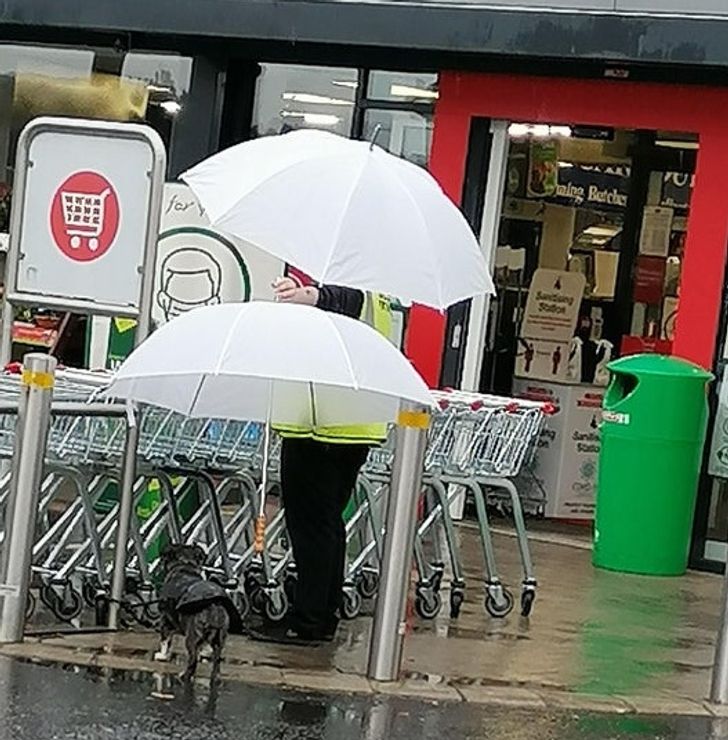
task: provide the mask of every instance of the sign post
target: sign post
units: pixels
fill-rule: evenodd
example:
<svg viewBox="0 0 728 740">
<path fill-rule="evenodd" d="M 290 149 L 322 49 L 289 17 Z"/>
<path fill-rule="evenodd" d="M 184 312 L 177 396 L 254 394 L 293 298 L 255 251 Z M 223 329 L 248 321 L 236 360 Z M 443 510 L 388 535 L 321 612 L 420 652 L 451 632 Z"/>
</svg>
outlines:
<svg viewBox="0 0 728 740">
<path fill-rule="evenodd" d="M 145 125 L 44 117 L 31 121 L 20 134 L 16 158 L 15 191 L 12 210 L 0 339 L 0 362 L 6 364 L 12 359 L 12 330 L 16 306 L 42 307 L 66 312 L 134 319 L 137 323 L 135 342 L 139 344 L 150 334 L 156 255 L 166 163 L 165 147 L 157 133 Z M 110 626 L 116 626 L 119 600 L 124 588 L 126 553 L 136 471 L 135 449 L 138 432 L 132 418 L 127 423 L 127 442 L 122 473 L 113 581 L 114 608 L 110 610 Z"/>
</svg>

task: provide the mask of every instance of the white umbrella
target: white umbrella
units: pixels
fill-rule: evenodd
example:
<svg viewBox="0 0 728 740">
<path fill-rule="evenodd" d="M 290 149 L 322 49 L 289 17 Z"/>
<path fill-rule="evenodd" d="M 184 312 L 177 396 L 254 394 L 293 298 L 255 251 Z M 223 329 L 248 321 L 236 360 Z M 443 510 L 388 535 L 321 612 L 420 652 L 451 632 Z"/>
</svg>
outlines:
<svg viewBox="0 0 728 740">
<path fill-rule="evenodd" d="M 429 405 L 433 400 L 423 380 L 402 353 L 365 323 L 306 306 L 268 302 L 252 302 L 241 304 L 225 304 L 193 310 L 163 325 L 127 358 L 115 374 L 106 395 L 161 406 L 192 417 L 234 419 L 285 424 L 326 426 L 388 422 L 396 419 L 401 399 Z"/>
<path fill-rule="evenodd" d="M 270 424 L 331 426 L 395 421 L 402 400 L 432 406 L 430 391 L 407 359 L 389 341 L 362 322 L 306 306 L 268 302 L 252 302 L 243 304 L 225 304 L 193 310 L 166 323 L 130 354 L 115 374 L 105 395 L 160 406 L 190 416 L 266 422 L 265 456 L 260 501 L 258 540 L 262 547 L 269 433 Z"/>
<path fill-rule="evenodd" d="M 253 243 L 321 282 L 379 292 L 440 309 L 480 294 L 494 293 L 494 286 L 478 243 L 464 217 L 428 172 L 371 144 L 316 130 L 306 130 L 244 142 L 208 158 L 182 175 L 197 197 L 215 227 Z"/>
</svg>

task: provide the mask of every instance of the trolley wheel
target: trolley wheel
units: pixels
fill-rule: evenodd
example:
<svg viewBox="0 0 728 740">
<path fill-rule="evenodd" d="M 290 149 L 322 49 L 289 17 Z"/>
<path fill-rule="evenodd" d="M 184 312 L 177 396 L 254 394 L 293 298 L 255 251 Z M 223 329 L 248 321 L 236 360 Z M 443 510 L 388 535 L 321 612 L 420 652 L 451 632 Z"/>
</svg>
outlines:
<svg viewBox="0 0 728 740">
<path fill-rule="evenodd" d="M 95 620 L 96 626 L 107 626 L 109 619 L 109 613 L 110 603 L 108 595 L 105 591 L 100 591 L 97 595 L 95 605 L 94 604 Z"/>
<path fill-rule="evenodd" d="M 253 612 L 260 615 L 265 613 L 266 607 L 266 595 L 262 586 L 258 585 L 256 589 L 249 593 L 249 597 L 250 607 Z"/>
<path fill-rule="evenodd" d="M 83 601 L 81 597 L 72 587 L 68 586 L 64 590 L 62 597 L 57 600 L 56 607 L 53 611 L 60 620 L 70 622 L 80 616 L 83 609 Z"/>
<path fill-rule="evenodd" d="M 31 591 L 28 591 L 28 595 L 26 603 L 25 616 L 26 620 L 30 620 L 35 613 L 36 605 L 36 599 L 34 595 Z"/>
<path fill-rule="evenodd" d="M 359 616 L 362 608 L 362 597 L 359 592 L 359 591 L 353 588 L 346 588 L 343 592 L 341 615 L 345 620 L 352 620 Z"/>
<path fill-rule="evenodd" d="M 265 603 L 264 610 L 265 615 L 268 620 L 275 623 L 282 621 L 288 612 L 289 604 L 284 590 L 278 592 L 278 599 L 274 598 L 272 594 L 264 594 Z"/>
<path fill-rule="evenodd" d="M 364 599 L 371 599 L 376 595 L 379 585 L 379 575 L 374 571 L 363 571 L 358 576 L 356 580 L 356 586 L 359 593 Z"/>
<path fill-rule="evenodd" d="M 536 597 L 536 592 L 532 589 L 527 589 L 522 592 L 521 597 L 521 615 L 524 617 L 529 617 L 532 611 L 534 602 Z"/>
<path fill-rule="evenodd" d="M 245 592 L 241 590 L 237 589 L 229 592 L 229 596 L 235 607 L 240 615 L 241 620 L 243 620 L 247 617 L 250 610 L 250 602 Z"/>
<path fill-rule="evenodd" d="M 255 570 L 248 570 L 243 577 L 243 586 L 246 593 L 251 599 L 254 593 L 262 587 L 262 573 Z"/>
<path fill-rule="evenodd" d="M 421 590 L 417 592 L 415 599 L 415 611 L 421 618 L 429 620 L 435 618 L 440 612 L 442 605 L 442 599 L 441 594 L 437 591 L 425 590 Z"/>
<path fill-rule="evenodd" d="M 464 602 L 464 592 L 457 590 L 452 590 L 450 597 L 450 615 L 451 619 L 457 619 L 460 615 L 462 605 Z"/>
<path fill-rule="evenodd" d="M 144 599 L 142 613 L 139 620 L 142 625 L 149 628 L 157 629 L 161 620 L 161 613 L 158 605 L 155 601 L 145 600 Z"/>
<path fill-rule="evenodd" d="M 58 598 L 54 589 L 50 583 L 44 582 L 40 587 L 39 592 L 39 596 L 42 603 L 50 610 L 54 612 L 56 603 Z"/>
<path fill-rule="evenodd" d="M 126 628 L 132 627 L 136 624 L 142 624 L 143 620 L 143 614 L 145 606 L 143 599 L 136 593 L 130 593 L 128 591 L 122 600 L 119 611 L 119 619 L 121 624 Z"/>
<path fill-rule="evenodd" d="M 442 565 L 438 563 L 434 565 L 434 569 L 429 579 L 431 588 L 436 592 L 440 592 L 443 576 L 444 569 Z"/>
<path fill-rule="evenodd" d="M 89 608 L 95 608 L 98 593 L 101 589 L 97 583 L 91 580 L 84 580 L 82 584 L 82 596 L 84 601 Z"/>
<path fill-rule="evenodd" d="M 504 618 L 514 609 L 514 597 L 506 588 L 502 588 L 502 601 L 496 601 L 492 594 L 488 593 L 485 599 L 485 609 L 493 618 Z"/>
</svg>

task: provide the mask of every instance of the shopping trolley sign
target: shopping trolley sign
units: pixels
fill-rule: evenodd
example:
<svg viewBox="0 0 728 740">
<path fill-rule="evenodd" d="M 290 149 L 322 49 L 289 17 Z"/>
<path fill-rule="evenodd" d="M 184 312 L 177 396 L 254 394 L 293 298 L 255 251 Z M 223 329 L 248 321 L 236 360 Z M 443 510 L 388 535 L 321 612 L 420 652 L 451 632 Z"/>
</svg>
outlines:
<svg viewBox="0 0 728 740">
<path fill-rule="evenodd" d="M 53 195 L 50 210 L 50 227 L 54 242 L 60 251 L 69 259 L 79 262 L 88 262 L 98 259 L 110 250 L 118 233 L 120 218 L 119 198 L 113 184 L 100 173 L 88 170 L 73 173 L 63 181 Z"/>
<path fill-rule="evenodd" d="M 19 136 L 15 161 L 14 187 L 3 311 L 8 318 L 16 306 L 40 306 L 60 312 L 140 319 L 137 337 L 147 333 L 154 299 L 154 271 L 166 167 L 165 145 L 155 130 L 143 124 L 67 118 L 38 117 L 27 124 Z M 12 356 L 6 336 L 0 336 L 0 357 Z"/>
</svg>

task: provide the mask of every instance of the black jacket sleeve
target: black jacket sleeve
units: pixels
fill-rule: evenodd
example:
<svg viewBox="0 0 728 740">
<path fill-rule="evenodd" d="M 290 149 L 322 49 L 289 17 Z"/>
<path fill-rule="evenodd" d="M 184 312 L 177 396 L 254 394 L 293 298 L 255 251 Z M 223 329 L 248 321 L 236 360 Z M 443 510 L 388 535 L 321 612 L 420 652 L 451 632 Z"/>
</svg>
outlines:
<svg viewBox="0 0 728 740">
<path fill-rule="evenodd" d="M 323 310 L 345 315 L 354 318 L 359 318 L 363 307 L 364 299 L 363 293 L 359 290 L 345 287 L 328 285 L 323 285 L 319 287 L 319 295 L 317 307 Z"/>
</svg>

